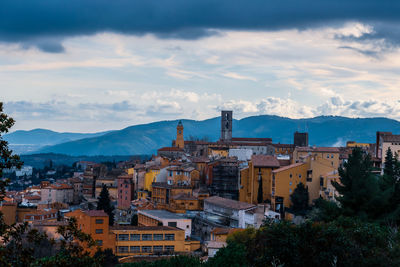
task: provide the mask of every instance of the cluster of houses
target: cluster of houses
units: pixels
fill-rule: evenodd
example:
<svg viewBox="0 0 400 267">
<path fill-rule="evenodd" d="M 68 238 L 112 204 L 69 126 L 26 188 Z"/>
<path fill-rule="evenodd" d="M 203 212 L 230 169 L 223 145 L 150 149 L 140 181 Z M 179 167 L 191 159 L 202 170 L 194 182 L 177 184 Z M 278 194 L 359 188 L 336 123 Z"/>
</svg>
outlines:
<svg viewBox="0 0 400 267">
<path fill-rule="evenodd" d="M 353 148 L 359 147 L 369 154 L 378 172 L 384 165 L 386 151 L 390 148 L 393 152 L 400 153 L 400 136 L 387 132 L 377 132 L 376 144 L 348 142 L 345 147 L 321 147 L 309 146 L 307 133 L 294 133 L 293 144 L 276 144 L 269 138 L 232 138 L 232 111 L 221 111 L 221 137 L 217 142 L 191 141 L 184 141 L 184 126 L 180 121 L 177 127 L 177 134 L 170 147 L 163 147 L 147 162 L 128 161 L 119 163 L 116 168 L 110 170 L 104 165 L 91 162 L 77 162 L 84 171 L 76 174 L 72 177 L 51 183 L 44 181 L 39 186 L 32 186 L 22 191 L 8 192 L 0 208 L 7 223 L 29 222 L 32 226 L 47 232 L 55 238 L 60 238 L 55 229 L 69 217 L 77 218 L 79 227 L 91 235 L 99 247 L 112 249 L 114 254 L 125 260 L 134 257 L 187 253 L 197 253 L 206 257 L 212 257 L 218 249 L 226 245 L 227 235 L 248 227 L 260 227 L 266 218 L 277 220 L 294 218 L 290 212 L 291 201 L 290 197 L 299 183 L 303 183 L 308 189 L 310 203 L 319 198 L 334 201 L 337 193 L 332 185 L 333 180 L 339 182 L 338 169 L 348 158 Z M 113 226 L 109 226 L 109 217 L 104 211 L 96 210 L 96 202 L 101 190 L 106 185 L 115 208 L 114 216 L 115 222 Z"/>
</svg>

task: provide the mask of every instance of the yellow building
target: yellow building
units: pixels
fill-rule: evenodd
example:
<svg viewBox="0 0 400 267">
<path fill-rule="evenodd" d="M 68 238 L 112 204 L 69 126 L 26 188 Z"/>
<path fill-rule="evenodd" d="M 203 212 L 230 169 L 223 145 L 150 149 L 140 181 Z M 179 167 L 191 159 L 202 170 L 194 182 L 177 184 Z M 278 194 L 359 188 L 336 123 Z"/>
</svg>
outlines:
<svg viewBox="0 0 400 267">
<path fill-rule="evenodd" d="M 308 187 L 310 203 L 314 200 L 320 197 L 321 185 L 323 185 L 323 177 L 328 174 L 338 170 L 340 163 L 340 152 L 339 148 L 335 147 L 297 147 L 293 154 L 293 161 L 298 162 L 309 163 L 309 170 L 307 174 L 307 181 L 306 186 Z"/>
<path fill-rule="evenodd" d="M 115 255 L 118 256 L 154 255 L 173 254 L 177 252 L 180 253 L 189 253 L 200 248 L 200 241 L 185 240 L 185 232 L 182 230 L 174 227 L 164 226 L 117 226 L 115 227 L 111 227 L 111 231 L 115 236 Z"/>
<path fill-rule="evenodd" d="M 353 141 L 349 141 L 346 143 L 346 147 L 351 148 L 358 147 L 362 148 L 367 149 L 371 146 L 370 145 L 369 143 L 360 143 Z"/>
<path fill-rule="evenodd" d="M 257 204 L 258 194 L 260 181 L 262 180 L 263 201 L 271 201 L 271 185 L 272 171 L 280 167 L 279 161 L 274 156 L 262 155 L 253 155 L 248 167 L 240 171 L 240 182 L 239 197 L 239 201 L 253 204 Z"/>
<path fill-rule="evenodd" d="M 150 192 L 152 191 L 152 183 L 156 181 L 156 177 L 160 172 L 160 167 L 158 166 L 153 166 L 148 168 L 145 174 L 144 181 L 144 190 L 146 190 Z"/>
<path fill-rule="evenodd" d="M 208 155 L 214 157 L 218 157 L 225 158 L 229 157 L 229 147 L 209 147 L 208 150 Z"/>
<path fill-rule="evenodd" d="M 177 135 L 175 143 L 175 146 L 179 148 L 184 149 L 184 144 L 183 129 L 184 129 L 181 121 L 179 121 L 177 128 Z"/>
<path fill-rule="evenodd" d="M 288 165 L 272 171 L 271 192 L 271 206 L 273 210 L 284 212 L 283 207 L 289 208 L 291 204 L 290 196 L 299 183 L 306 185 L 307 172 L 309 167 L 308 163 L 293 163 L 295 164 Z"/>
</svg>

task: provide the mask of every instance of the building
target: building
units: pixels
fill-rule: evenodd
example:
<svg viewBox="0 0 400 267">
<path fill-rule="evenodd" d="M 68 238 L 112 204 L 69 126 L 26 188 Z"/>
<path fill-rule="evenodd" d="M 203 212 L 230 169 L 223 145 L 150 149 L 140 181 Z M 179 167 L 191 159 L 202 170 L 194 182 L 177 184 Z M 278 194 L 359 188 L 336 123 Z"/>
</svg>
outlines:
<svg viewBox="0 0 400 267">
<path fill-rule="evenodd" d="M 134 200 L 134 192 L 133 177 L 128 175 L 122 175 L 117 178 L 117 192 L 118 190 L 117 207 L 120 209 L 129 209 L 131 205 L 131 201 Z"/>
<path fill-rule="evenodd" d="M 231 111 L 221 111 L 221 134 L 220 141 L 225 142 L 230 142 L 232 139 L 232 126 L 233 112 Z"/>
<path fill-rule="evenodd" d="M 25 213 L 23 218 L 23 222 L 27 222 L 31 223 L 38 222 L 53 221 L 57 221 L 57 212 L 59 212 L 55 209 L 46 209 L 42 210 L 31 210 L 31 212 Z"/>
<path fill-rule="evenodd" d="M 175 214 L 165 210 L 138 210 L 138 226 L 156 226 L 161 225 L 165 226 L 176 227 L 185 231 L 185 236 L 186 238 L 190 237 L 192 228 L 192 223 L 191 219 Z"/>
<path fill-rule="evenodd" d="M 107 214 L 102 210 L 93 210 L 83 211 L 79 209 L 68 213 L 64 215 L 65 218 L 74 217 L 76 218 L 78 227 L 80 229 L 85 233 L 90 234 L 93 239 L 96 243 L 96 246 L 103 249 L 110 249 L 115 250 L 115 238 L 114 234 L 110 233 L 109 228 L 109 218 Z M 95 252 L 97 248 L 93 248 L 89 251 Z"/>
<path fill-rule="evenodd" d="M 271 203 L 272 209 L 280 213 L 280 214 L 284 214 L 284 208 L 290 207 L 291 203 L 290 196 L 299 183 L 306 185 L 307 173 L 308 173 L 309 165 L 306 163 L 299 162 L 301 163 L 296 163 L 273 170 L 272 173 L 271 189 L 270 193 L 271 197 Z"/>
<path fill-rule="evenodd" d="M 222 228 L 218 227 L 211 231 L 210 237 L 210 241 L 205 242 L 206 247 L 207 249 L 208 257 L 214 257 L 218 250 L 226 246 L 227 244 L 226 240 L 227 240 L 228 235 L 230 235 L 234 233 L 234 232 L 241 231 L 241 229 L 233 228 Z"/>
<path fill-rule="evenodd" d="M 143 189 L 149 192 L 152 192 L 152 183 L 156 182 L 156 177 L 160 172 L 160 166 L 150 166 L 150 167 L 146 169 L 146 172 L 144 178 L 144 187 Z"/>
<path fill-rule="evenodd" d="M 226 198 L 237 200 L 239 199 L 239 164 L 236 158 L 226 158 L 214 161 L 209 165 L 212 166 L 212 176 L 208 178 L 210 186 L 211 195 L 214 195 Z"/>
<path fill-rule="evenodd" d="M 57 184 L 52 184 L 48 186 L 41 189 L 41 202 L 47 204 L 58 202 L 61 203 L 72 204 L 74 199 L 74 189 L 72 186 L 65 184 L 61 184 L 55 183 Z"/>
<path fill-rule="evenodd" d="M 249 226 L 254 226 L 254 220 L 248 216 L 246 216 L 246 212 L 250 211 L 254 211 L 258 208 L 256 205 L 244 202 L 237 201 L 216 196 L 212 196 L 204 200 L 204 209 L 205 215 L 212 215 L 222 224 L 226 224 L 226 226 L 234 228 L 246 228 Z"/>
<path fill-rule="evenodd" d="M 308 187 L 310 203 L 314 200 L 320 197 L 321 185 L 325 184 L 324 183 L 324 176 L 335 171 L 337 171 L 341 163 L 340 158 L 341 153 L 339 148 L 335 147 L 297 147 L 293 154 L 293 162 L 296 163 L 302 162 L 308 164 L 308 169 L 306 182 L 306 186 Z"/>
<path fill-rule="evenodd" d="M 184 128 L 181 121 L 179 121 L 177 128 L 177 135 L 175 143 L 175 146 L 178 148 L 184 149 L 184 139 L 183 132 Z"/>
<path fill-rule="evenodd" d="M 115 255 L 121 257 L 143 255 L 169 255 L 179 253 L 189 253 L 200 248 L 200 242 L 186 239 L 184 231 L 175 227 L 163 226 L 117 226 L 111 227 L 111 231 L 115 236 Z"/>
<path fill-rule="evenodd" d="M 273 156 L 265 155 L 253 155 L 251 159 L 248 164 L 248 166 L 240 171 L 240 178 L 239 201 L 245 202 L 253 204 L 262 203 L 266 201 L 271 201 L 272 187 L 272 171 L 276 169 L 280 168 L 280 164 L 277 158 Z M 262 200 L 261 202 L 258 200 Z"/>
<path fill-rule="evenodd" d="M 294 147 L 307 147 L 309 146 L 308 133 L 301 133 L 296 131 L 294 134 Z"/>
</svg>

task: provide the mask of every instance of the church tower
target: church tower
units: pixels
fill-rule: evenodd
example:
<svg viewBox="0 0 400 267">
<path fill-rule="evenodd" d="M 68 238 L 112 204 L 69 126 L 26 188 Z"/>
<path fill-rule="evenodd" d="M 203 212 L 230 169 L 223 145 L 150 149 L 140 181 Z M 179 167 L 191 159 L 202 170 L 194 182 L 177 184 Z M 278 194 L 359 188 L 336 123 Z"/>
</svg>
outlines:
<svg viewBox="0 0 400 267">
<path fill-rule="evenodd" d="M 177 137 L 175 143 L 175 145 L 176 147 L 184 149 L 184 145 L 183 130 L 184 129 L 181 121 L 180 120 L 177 126 Z"/>
<path fill-rule="evenodd" d="M 221 136 L 220 140 L 226 142 L 230 142 L 232 139 L 232 116 L 233 112 L 231 111 L 221 111 Z"/>
</svg>

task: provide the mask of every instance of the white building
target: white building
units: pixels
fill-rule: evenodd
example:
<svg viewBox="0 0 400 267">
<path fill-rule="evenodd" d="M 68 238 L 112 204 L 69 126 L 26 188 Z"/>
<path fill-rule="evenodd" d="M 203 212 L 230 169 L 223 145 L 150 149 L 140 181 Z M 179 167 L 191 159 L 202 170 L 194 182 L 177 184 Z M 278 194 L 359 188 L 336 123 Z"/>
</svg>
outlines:
<svg viewBox="0 0 400 267">
<path fill-rule="evenodd" d="M 41 203 L 49 204 L 58 202 L 59 203 L 64 203 L 69 204 L 73 202 L 74 191 L 73 187 L 66 184 L 53 184 L 42 189 L 41 192 Z"/>
</svg>

